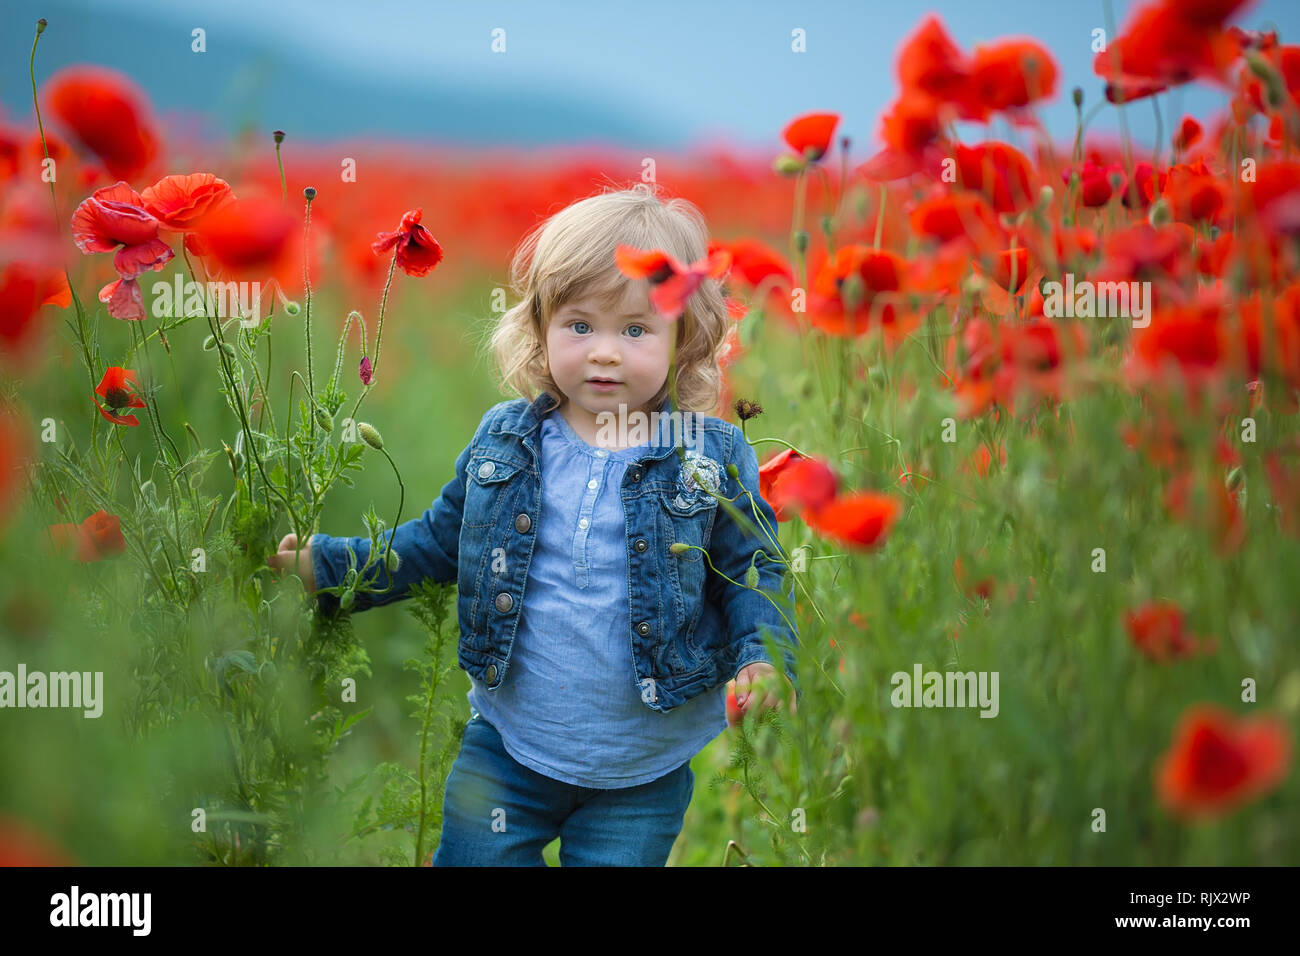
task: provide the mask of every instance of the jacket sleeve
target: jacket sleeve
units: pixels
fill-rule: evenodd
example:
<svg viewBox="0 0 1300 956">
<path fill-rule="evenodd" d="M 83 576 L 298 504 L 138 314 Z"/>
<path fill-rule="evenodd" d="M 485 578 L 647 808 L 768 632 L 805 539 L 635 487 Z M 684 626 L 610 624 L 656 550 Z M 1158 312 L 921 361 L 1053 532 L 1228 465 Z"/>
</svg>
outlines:
<svg viewBox="0 0 1300 956">
<path fill-rule="evenodd" d="M 489 419 L 485 416 L 473 438 L 456 459 L 454 476 L 443 486 L 438 497 L 422 516 L 410 520 L 380 535 L 381 558 L 365 572 L 364 577 L 373 587 L 384 588 L 392 584 L 392 590 L 380 595 L 357 592 L 352 610 L 358 611 L 408 598 L 411 585 L 427 578 L 439 583 L 456 582 L 458 575 L 459 538 L 463 520 L 467 465 L 471 452 Z M 335 537 L 317 532 L 310 539 L 319 607 L 328 615 L 333 615 L 339 608 L 339 596 L 319 593 L 319 589 L 339 585 L 349 569 L 348 544 L 356 555 L 358 571 L 366 562 L 370 549 L 370 536 Z M 382 564 L 382 548 L 389 539 L 400 558 L 400 566 L 394 575 Z"/>
<path fill-rule="evenodd" d="M 731 478 L 724 469 L 720 495 L 736 499 L 731 503 L 761 530 L 758 535 L 740 525 L 720 505 L 708 549 L 713 566 L 739 584 L 733 584 L 710 569 L 706 581 L 708 596 L 720 609 L 729 632 L 736 660 L 733 676 L 748 664 L 760 661 L 775 665 L 764 647 L 763 632 L 770 632 L 782 654 L 789 679 L 798 690 L 793 651 L 799 639 L 794 628 L 794 585 L 783 595 L 781 587 L 785 568 L 777 551 L 762 531 L 764 524 L 779 541 L 779 531 L 774 511 L 759 493 L 758 463 L 755 453 L 738 427 L 732 425 L 733 432 L 728 457 L 737 467 L 738 478 Z M 758 575 L 757 588 L 768 593 L 771 598 L 744 586 L 753 553 L 760 548 L 776 560 L 770 561 L 761 554 L 753 562 Z M 755 508 L 764 521 L 755 522 L 749 499 L 751 493 Z M 787 624 L 782 612 L 792 623 Z"/>
</svg>

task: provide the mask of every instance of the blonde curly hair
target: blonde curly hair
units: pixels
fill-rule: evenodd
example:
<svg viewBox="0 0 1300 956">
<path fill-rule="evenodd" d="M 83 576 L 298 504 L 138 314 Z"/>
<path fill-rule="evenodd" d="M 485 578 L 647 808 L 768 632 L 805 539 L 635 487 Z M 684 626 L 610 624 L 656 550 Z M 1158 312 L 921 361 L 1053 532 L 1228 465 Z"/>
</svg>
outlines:
<svg viewBox="0 0 1300 956">
<path fill-rule="evenodd" d="M 561 210 L 536 227 L 517 248 L 511 266 L 511 285 L 520 302 L 504 313 L 487 339 L 503 391 L 507 387 L 531 402 L 544 390 L 564 403 L 568 401 L 551 376 L 543 347 L 552 315 L 565 304 L 590 294 L 602 302 L 618 303 L 632 281 L 614 266 L 614 250 L 622 243 L 642 250 L 659 249 L 687 264 L 703 259 L 708 253 L 708 231 L 703 215 L 693 203 L 679 197 L 661 201 L 656 185 L 639 183 L 629 188 L 608 187 Z M 728 352 L 727 335 L 732 325 L 721 281 L 706 278 L 691 298 L 677 324 L 674 366 L 676 372 L 677 410 L 714 414 L 720 397 L 722 378 L 720 363 Z M 668 380 L 648 407 L 656 409 L 669 393 Z"/>
</svg>

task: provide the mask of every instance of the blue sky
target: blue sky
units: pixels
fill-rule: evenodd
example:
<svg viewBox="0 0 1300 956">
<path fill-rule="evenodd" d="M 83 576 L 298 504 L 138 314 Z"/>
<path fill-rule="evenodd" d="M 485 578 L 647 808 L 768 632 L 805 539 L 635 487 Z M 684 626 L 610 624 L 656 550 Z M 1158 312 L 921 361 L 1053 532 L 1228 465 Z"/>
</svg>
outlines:
<svg viewBox="0 0 1300 956">
<path fill-rule="evenodd" d="M 240 124 L 291 128 L 305 138 L 326 139 L 357 135 L 508 145 L 606 140 L 624 145 L 678 148 L 722 141 L 760 151 L 780 148 L 779 130 L 793 116 L 811 111 L 838 111 L 861 159 L 874 145 L 880 115 L 897 94 L 894 61 L 898 44 L 931 9 L 941 15 L 954 39 L 967 51 L 979 42 L 1015 35 L 1035 37 L 1053 51 L 1064 74 L 1057 97 L 1040 113 L 1055 138 L 1069 140 L 1075 124 L 1069 89 L 1081 84 L 1091 104 L 1103 87 L 1090 70 L 1092 29 L 1107 26 L 1104 3 L 1016 0 L 944 2 L 922 5 L 844 0 L 632 3 L 589 0 L 501 0 L 478 2 L 220 0 L 142 0 L 110 5 L 98 0 L 8 0 L 0 17 L 0 62 L 7 62 L 0 98 L 11 114 L 24 115 L 25 66 L 34 19 L 47 14 L 53 26 L 42 42 L 38 80 L 63 64 L 87 59 L 124 69 L 144 85 L 161 111 L 197 111 L 213 133 L 228 133 Z M 1274 25 L 1285 41 L 1300 41 L 1300 5 L 1291 0 L 1258 0 L 1231 21 L 1252 28 Z M 1162 100 L 1166 130 L 1182 111 L 1203 117 L 1226 100 L 1207 86 L 1195 85 Z M 1138 141 L 1150 141 L 1154 128 L 1151 106 L 1145 102 L 1128 107 L 1130 127 Z M 190 52 L 190 30 L 205 29 L 207 53 Z M 1122 26 L 1134 4 L 1113 0 L 1115 26 Z M 1107 109 L 1093 130 L 1118 130 L 1116 112 Z M 807 53 L 791 52 L 791 32 L 806 31 Z M 505 30 L 505 53 L 490 49 L 495 28 Z"/>
</svg>

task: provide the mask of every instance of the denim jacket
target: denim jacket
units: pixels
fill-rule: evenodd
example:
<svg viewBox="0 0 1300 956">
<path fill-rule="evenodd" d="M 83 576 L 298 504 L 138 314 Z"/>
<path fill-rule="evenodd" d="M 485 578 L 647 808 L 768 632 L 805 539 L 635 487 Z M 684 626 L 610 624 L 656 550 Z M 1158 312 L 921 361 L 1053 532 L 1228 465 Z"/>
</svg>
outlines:
<svg viewBox="0 0 1300 956">
<path fill-rule="evenodd" d="M 685 443 L 692 468 L 685 470 L 673 443 L 652 441 L 627 468 L 620 492 L 626 517 L 629 644 L 643 703 L 664 713 L 734 677 L 746 664 L 769 660 L 761 635 L 770 631 L 781 651 L 787 676 L 798 690 L 792 647 L 798 639 L 780 613 L 793 620 L 793 587 L 781 594 L 784 566 L 760 554 L 752 563 L 758 574 L 757 590 L 744 585 L 756 549 L 779 558 L 764 538 L 742 528 L 692 476 L 696 476 L 753 521 L 753 511 L 740 486 L 752 493 L 754 506 L 774 535 L 778 527 L 772 507 L 760 496 L 757 457 L 739 427 L 717 417 L 695 414 Z M 385 594 L 355 593 L 354 611 L 386 604 L 408 596 L 411 583 L 424 579 L 458 583 L 459 665 L 492 690 L 506 678 L 525 593 L 540 507 L 540 465 L 537 442 L 540 420 L 559 402 L 544 391 L 531 403 L 521 397 L 492 406 L 455 463 L 455 474 L 423 516 L 397 526 L 392 546 L 402 560 L 392 576 L 378 561 L 365 574 L 376 587 L 393 587 Z M 370 547 L 369 537 L 338 538 L 316 533 L 310 540 L 317 588 L 336 586 L 348 572 L 348 544 L 363 565 Z M 700 550 L 669 551 L 675 541 L 706 549 L 714 567 L 738 584 L 731 584 L 709 566 Z M 331 614 L 339 607 L 336 595 L 319 594 L 320 607 Z M 666 398 L 658 411 L 671 413 L 671 400 Z M 735 463 L 739 477 L 728 475 L 727 464 Z"/>
</svg>

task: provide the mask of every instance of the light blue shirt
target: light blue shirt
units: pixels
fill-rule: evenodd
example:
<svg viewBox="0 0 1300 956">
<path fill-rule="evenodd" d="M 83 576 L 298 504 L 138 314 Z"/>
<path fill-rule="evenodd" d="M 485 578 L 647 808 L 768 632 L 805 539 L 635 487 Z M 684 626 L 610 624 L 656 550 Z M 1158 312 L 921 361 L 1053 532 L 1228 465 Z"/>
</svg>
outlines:
<svg viewBox="0 0 1300 956">
<path fill-rule="evenodd" d="M 724 687 L 705 692 L 665 714 L 644 706 L 635 682 L 630 638 L 626 518 L 619 492 L 625 470 L 648 446 L 612 451 L 587 444 L 555 410 L 540 425 L 541 499 L 538 531 L 507 676 L 494 692 L 471 676 L 469 707 L 498 729 L 507 752 L 520 763 L 544 775 L 574 785 L 603 789 L 625 788 L 650 782 L 682 765 L 726 729 Z"/>
</svg>

